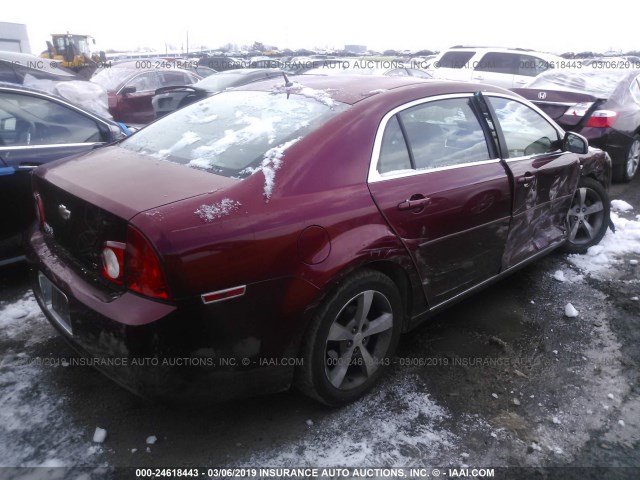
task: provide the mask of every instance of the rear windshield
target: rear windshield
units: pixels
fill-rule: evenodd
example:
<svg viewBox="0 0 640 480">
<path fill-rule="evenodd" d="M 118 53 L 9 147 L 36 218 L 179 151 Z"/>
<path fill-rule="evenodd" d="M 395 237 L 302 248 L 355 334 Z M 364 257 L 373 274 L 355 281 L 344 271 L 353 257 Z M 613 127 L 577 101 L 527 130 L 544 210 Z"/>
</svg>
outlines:
<svg viewBox="0 0 640 480">
<path fill-rule="evenodd" d="M 323 92 L 304 88 L 297 94 L 291 94 L 287 99 L 287 93 L 258 91 L 227 91 L 193 104 L 160 119 L 119 144 L 124 148 L 165 160 L 229 177 L 244 178 L 258 170 L 267 153 L 272 150 L 285 148 L 345 109 L 348 105 L 334 101 Z"/>
<path fill-rule="evenodd" d="M 561 71 L 553 71 L 547 72 L 539 76 L 528 85 L 529 88 L 552 90 L 570 90 L 588 94 L 600 98 L 609 98 L 612 94 L 621 80 L 628 74 L 628 71 L 622 70 L 615 70 L 607 71 L 599 70 L 597 71 L 581 71 L 577 72 Z"/>
</svg>

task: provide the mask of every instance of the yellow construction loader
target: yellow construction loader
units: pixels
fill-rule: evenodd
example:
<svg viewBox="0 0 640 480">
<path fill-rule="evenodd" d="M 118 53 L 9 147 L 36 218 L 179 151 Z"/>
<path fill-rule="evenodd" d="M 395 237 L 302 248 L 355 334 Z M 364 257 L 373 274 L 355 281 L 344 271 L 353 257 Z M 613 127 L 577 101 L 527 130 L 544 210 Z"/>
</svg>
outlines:
<svg viewBox="0 0 640 480">
<path fill-rule="evenodd" d="M 55 60 L 59 62 L 61 67 L 67 68 L 79 73 L 88 78 L 92 75 L 97 68 L 100 62 L 106 62 L 105 52 L 94 52 L 92 47 L 95 46 L 95 40 L 92 36 L 66 33 L 67 34 L 51 34 L 52 40 L 47 42 L 47 50 L 41 53 L 41 57 Z"/>
</svg>

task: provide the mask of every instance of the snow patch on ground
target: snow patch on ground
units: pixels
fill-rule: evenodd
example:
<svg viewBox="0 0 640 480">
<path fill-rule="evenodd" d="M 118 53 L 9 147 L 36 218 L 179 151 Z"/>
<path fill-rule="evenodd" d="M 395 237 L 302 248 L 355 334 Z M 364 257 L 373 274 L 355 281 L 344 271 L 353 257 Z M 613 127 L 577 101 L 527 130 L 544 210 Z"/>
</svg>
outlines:
<svg viewBox="0 0 640 480">
<path fill-rule="evenodd" d="M 624 212 L 633 210 L 633 206 L 628 203 L 625 201 L 616 199 L 611 201 L 611 208 L 615 211 L 617 211 Z"/>
<path fill-rule="evenodd" d="M 619 264 L 623 261 L 620 257 L 627 254 L 640 254 L 640 221 L 627 219 L 620 216 L 612 211 L 611 217 L 616 229 L 615 235 L 609 228 L 599 244 L 589 248 L 586 254 L 582 255 L 577 254 L 569 255 L 568 260 L 574 265 L 584 272 L 599 277 L 604 276 L 611 266 Z"/>
<path fill-rule="evenodd" d="M 241 203 L 228 198 L 226 198 L 210 205 L 202 204 L 194 213 L 206 222 L 211 222 L 229 214 L 241 206 Z"/>
<path fill-rule="evenodd" d="M 3 302 L 0 303 L 0 341 L 5 339 L 16 340 L 24 339 L 27 346 L 39 343 L 55 336 L 55 331 L 47 323 L 32 293 L 27 293 L 20 299 L 10 304 Z M 38 328 L 34 329 L 34 323 L 40 323 L 46 328 Z"/>
<path fill-rule="evenodd" d="M 33 296 L 30 292 L 11 304 L 0 304 L 0 351 L 4 352 L 0 364 L 0 467 L 38 467 L 90 465 L 96 463 L 94 456 L 102 450 L 90 450 L 93 428 L 87 427 L 86 431 L 72 425 L 62 412 L 72 411 L 69 401 L 51 388 L 51 369 L 61 368 L 47 363 L 43 357 L 33 357 L 28 353 L 33 346 L 57 334 L 41 313 Z"/>
<path fill-rule="evenodd" d="M 441 425 L 449 416 L 448 412 L 432 400 L 430 396 L 417 388 L 419 380 L 411 375 L 400 375 L 394 371 L 395 380 L 355 403 L 338 410 L 314 424 L 300 440 L 281 447 L 277 453 L 270 448 L 256 453 L 246 460 L 246 465 L 261 465 L 273 467 L 300 467 L 304 466 L 343 467 L 397 467 L 414 466 L 419 462 L 427 463 L 442 456 L 443 452 L 453 447 L 459 440 Z M 348 425 L 344 420 L 349 419 Z"/>
</svg>

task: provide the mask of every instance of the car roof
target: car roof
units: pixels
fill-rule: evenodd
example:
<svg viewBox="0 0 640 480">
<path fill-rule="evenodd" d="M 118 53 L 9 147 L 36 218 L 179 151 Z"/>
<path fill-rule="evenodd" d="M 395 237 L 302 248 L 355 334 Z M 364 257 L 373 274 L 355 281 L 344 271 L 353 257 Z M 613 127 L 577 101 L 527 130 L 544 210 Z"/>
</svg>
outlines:
<svg viewBox="0 0 640 480">
<path fill-rule="evenodd" d="M 484 91 L 488 91 L 518 96 L 512 92 L 498 87 L 481 84 L 427 79 L 408 76 L 378 76 L 344 75 L 329 76 L 321 75 L 292 75 L 288 77 L 291 84 L 288 88 L 285 84 L 284 78 L 277 77 L 272 79 L 256 82 L 235 88 L 235 91 L 285 91 L 289 88 L 292 94 L 299 93 L 303 95 L 312 97 L 317 96 L 328 97 L 335 101 L 352 105 L 367 98 L 393 90 L 409 87 L 414 87 L 413 92 L 407 94 L 407 101 L 426 96 Z"/>
</svg>

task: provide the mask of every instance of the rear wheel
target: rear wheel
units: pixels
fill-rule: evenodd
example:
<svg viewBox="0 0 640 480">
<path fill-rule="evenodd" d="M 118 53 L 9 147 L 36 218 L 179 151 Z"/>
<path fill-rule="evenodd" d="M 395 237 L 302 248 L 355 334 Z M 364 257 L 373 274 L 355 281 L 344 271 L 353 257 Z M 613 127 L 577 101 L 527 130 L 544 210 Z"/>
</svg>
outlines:
<svg viewBox="0 0 640 480">
<path fill-rule="evenodd" d="M 398 340 L 402 317 L 402 302 L 395 284 L 386 276 L 377 271 L 366 270 L 349 277 L 337 290 L 327 297 L 316 312 L 303 346 L 304 363 L 297 372 L 296 385 L 301 391 L 327 405 L 336 406 L 348 403 L 360 397 L 374 385 L 390 362 Z"/>
<path fill-rule="evenodd" d="M 569 234 L 563 250 L 570 253 L 584 253 L 592 246 L 598 244 L 605 234 L 609 224 L 610 210 L 610 202 L 607 192 L 601 184 L 592 178 L 582 178 L 574 195 L 570 209 L 567 215 L 567 221 Z"/>
<path fill-rule="evenodd" d="M 616 171 L 615 179 L 624 182 L 629 182 L 636 176 L 640 162 L 640 135 L 635 135 L 628 148 L 626 155 Z"/>
</svg>

